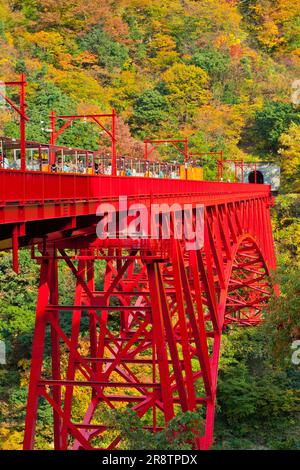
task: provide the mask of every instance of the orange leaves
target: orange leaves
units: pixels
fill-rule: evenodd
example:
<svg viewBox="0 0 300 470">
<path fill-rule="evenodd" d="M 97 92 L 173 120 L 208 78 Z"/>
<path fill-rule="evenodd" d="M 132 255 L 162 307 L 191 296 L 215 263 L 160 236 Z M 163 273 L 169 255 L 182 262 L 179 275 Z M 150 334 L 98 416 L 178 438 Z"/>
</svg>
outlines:
<svg viewBox="0 0 300 470">
<path fill-rule="evenodd" d="M 121 17 L 115 16 L 109 16 L 106 21 L 104 25 L 104 31 L 120 42 L 122 44 L 126 45 L 131 42 L 129 39 L 129 32 L 127 23 L 124 22 Z"/>
<path fill-rule="evenodd" d="M 80 31 L 107 19 L 111 16 L 113 1 L 111 0 L 105 0 L 105 2 L 97 0 L 74 0 L 71 2 L 68 0 L 43 0 L 39 2 L 39 9 L 41 13 L 38 21 L 38 25 L 42 25 L 46 28 L 52 27 L 67 28 L 71 30 Z"/>
<path fill-rule="evenodd" d="M 72 64 L 73 64 L 82 68 L 86 68 L 89 67 L 94 66 L 97 64 L 98 60 L 96 56 L 88 51 L 84 51 L 77 55 L 72 57 Z"/>
</svg>

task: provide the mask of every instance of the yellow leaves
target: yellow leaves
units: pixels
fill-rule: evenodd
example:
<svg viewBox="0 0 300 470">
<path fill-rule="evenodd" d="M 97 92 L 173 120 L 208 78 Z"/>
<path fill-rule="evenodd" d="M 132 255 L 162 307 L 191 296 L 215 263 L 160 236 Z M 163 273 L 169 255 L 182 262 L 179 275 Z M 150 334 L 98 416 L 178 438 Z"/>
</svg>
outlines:
<svg viewBox="0 0 300 470">
<path fill-rule="evenodd" d="M 202 30 L 206 30 L 205 26 L 210 25 L 217 32 L 224 32 L 228 34 L 237 34 L 238 36 L 243 35 L 241 28 L 241 23 L 242 17 L 236 5 L 231 3 L 226 0 L 220 0 L 217 2 L 214 0 L 203 0 L 200 2 L 188 2 L 193 5 L 193 15 L 197 14 L 199 21 L 199 25 Z"/>
<path fill-rule="evenodd" d="M 0 67 L 3 65 L 8 63 L 9 62 L 9 58 L 3 57 L 1 58 L 0 59 Z M 4 78 L 3 79 L 4 81 Z"/>
<path fill-rule="evenodd" d="M 202 106 L 195 118 L 195 124 L 196 128 L 203 129 L 212 142 L 216 141 L 218 139 L 222 138 L 226 141 L 236 144 L 239 142 L 242 129 L 245 123 L 245 119 L 241 111 L 237 106 L 221 105 L 217 109 L 211 105 L 205 105 L 207 106 Z"/>
<path fill-rule="evenodd" d="M 177 63 L 167 70 L 162 76 L 167 88 L 169 101 L 175 105 L 184 106 L 191 110 L 194 108 L 206 103 L 209 97 L 208 86 L 209 79 L 207 73 L 199 67 Z"/>
<path fill-rule="evenodd" d="M 163 70 L 171 66 L 177 61 L 179 57 L 176 51 L 176 44 L 174 40 L 171 36 L 167 34 L 158 33 L 153 36 L 149 45 L 149 49 L 151 56 L 155 56 L 150 59 L 152 67 L 156 69 Z"/>
<path fill-rule="evenodd" d="M 258 0 L 257 3 L 249 7 L 258 17 L 272 18 L 275 22 L 282 22 L 286 21 L 300 13 L 300 7 L 299 2 L 295 2 L 294 0 Z"/>
<path fill-rule="evenodd" d="M 99 0 L 74 0 L 71 2 L 68 0 L 42 0 L 39 2 L 39 10 L 43 12 L 39 17 L 38 21 L 39 25 L 45 26 L 45 29 L 56 27 L 58 25 L 63 28 L 65 27 L 73 30 L 79 31 L 106 20 L 111 14 L 110 8 L 111 6 L 112 0 L 107 0 L 104 2 L 99 2 Z"/>
<path fill-rule="evenodd" d="M 88 103 L 93 103 L 101 106 L 103 110 L 108 109 L 110 96 L 108 94 L 106 89 L 105 91 L 97 80 L 86 72 L 82 70 L 71 70 L 67 72 L 56 69 L 49 65 L 48 72 L 48 78 L 57 85 L 67 94 L 78 101 L 84 101 Z"/>
<path fill-rule="evenodd" d="M 9 46 L 13 47 L 14 43 L 14 39 L 12 34 L 11 34 L 8 30 L 5 34 L 6 41 Z"/>
<path fill-rule="evenodd" d="M 23 440 L 23 433 L 18 431 L 14 431 L 7 428 L 1 428 L 0 431 L 0 446 L 2 450 L 22 450 Z"/>
<path fill-rule="evenodd" d="M 276 46 L 283 42 L 283 38 L 280 35 L 278 27 L 275 22 L 270 19 L 266 19 L 263 23 L 262 27 L 259 30 L 257 37 L 261 44 L 262 44 L 269 49 L 271 49 Z"/>
<path fill-rule="evenodd" d="M 256 24 L 255 28 L 259 42 L 267 49 L 271 50 L 285 43 L 287 39 L 284 34 L 284 26 L 286 23 L 290 27 L 294 18 L 296 18 L 300 13 L 300 3 L 293 0 L 258 0 L 256 4 L 248 8 L 253 11 Z"/>
<path fill-rule="evenodd" d="M 113 83 L 113 88 L 111 89 L 111 93 L 113 100 L 114 104 L 118 109 L 122 111 L 122 115 L 125 119 L 129 118 L 132 112 L 132 105 L 135 98 L 145 89 L 150 87 L 152 85 L 147 80 L 145 74 L 141 74 L 134 70 L 122 70 L 118 75 Z"/>
<path fill-rule="evenodd" d="M 279 153 L 281 156 L 281 164 L 283 172 L 288 176 L 298 175 L 299 179 L 300 153 L 300 126 L 292 123 L 289 129 L 286 133 L 282 134 L 279 141 L 281 146 Z"/>
<path fill-rule="evenodd" d="M 6 21 L 9 16 L 10 16 L 10 12 L 8 4 L 8 2 L 4 0 L 0 0 L 0 21 Z"/>
<path fill-rule="evenodd" d="M 55 63 L 61 67 L 65 68 L 69 67 L 72 59 L 72 57 L 69 53 L 65 45 L 65 40 L 63 36 L 59 33 L 54 31 L 39 31 L 34 33 L 24 33 L 24 38 L 27 44 L 31 45 L 38 48 L 44 54 L 42 58 L 45 62 Z"/>
<path fill-rule="evenodd" d="M 146 80 L 142 75 L 138 74 L 134 71 L 130 70 L 124 70 L 119 73 L 117 78 L 114 84 L 115 88 L 121 91 L 123 95 L 132 96 L 136 95 L 140 91 L 144 88 L 146 84 Z"/>
<path fill-rule="evenodd" d="M 27 359 L 23 358 L 25 359 L 21 359 L 18 363 L 18 369 L 20 373 L 20 386 L 22 387 L 26 386 L 27 388 L 29 381 L 30 369 L 31 361 Z"/>
<path fill-rule="evenodd" d="M 271 13 L 271 14 L 274 20 L 281 23 L 290 19 L 300 14 L 300 6 L 299 2 L 295 2 L 294 0 L 277 0 L 274 6 L 274 2 L 273 1 L 270 7 Z"/>
<path fill-rule="evenodd" d="M 159 70 L 159 71 L 164 70 L 176 63 L 179 57 L 177 52 L 175 51 L 163 52 L 165 51 L 159 51 L 155 58 L 150 59 L 152 69 Z"/>
<path fill-rule="evenodd" d="M 172 51 L 176 49 L 176 44 L 173 38 L 170 36 L 166 34 L 156 33 L 151 40 L 150 44 L 150 48 L 155 52 L 162 51 L 167 52 Z"/>
<path fill-rule="evenodd" d="M 24 33 L 24 37 L 28 42 L 36 45 L 46 50 L 52 51 L 54 53 L 58 53 L 65 50 L 64 45 L 64 40 L 60 33 L 53 31 L 41 31 L 34 33 Z"/>
<path fill-rule="evenodd" d="M 9 45 L 7 41 L 0 38 L 0 49 L 1 53 L 0 58 L 0 76 L 1 80 L 7 81 L 16 79 L 15 66 L 17 53 L 13 45 Z M 7 36 L 11 36 L 9 33 Z"/>
<path fill-rule="evenodd" d="M 0 428 L 0 440 L 5 439 L 6 439 L 9 434 L 9 429 L 7 428 Z"/>
</svg>

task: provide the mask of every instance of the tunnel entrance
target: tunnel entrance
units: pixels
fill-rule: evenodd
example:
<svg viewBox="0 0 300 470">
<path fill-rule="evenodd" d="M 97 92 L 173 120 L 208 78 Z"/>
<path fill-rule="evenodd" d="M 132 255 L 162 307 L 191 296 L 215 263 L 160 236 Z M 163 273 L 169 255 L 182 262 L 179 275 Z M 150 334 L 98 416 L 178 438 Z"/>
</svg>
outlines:
<svg viewBox="0 0 300 470">
<path fill-rule="evenodd" d="M 251 183 L 264 184 L 264 177 L 262 172 L 258 170 L 255 172 L 255 171 L 251 171 L 248 176 L 248 182 Z M 256 182 L 255 179 L 255 173 L 256 173 Z"/>
</svg>

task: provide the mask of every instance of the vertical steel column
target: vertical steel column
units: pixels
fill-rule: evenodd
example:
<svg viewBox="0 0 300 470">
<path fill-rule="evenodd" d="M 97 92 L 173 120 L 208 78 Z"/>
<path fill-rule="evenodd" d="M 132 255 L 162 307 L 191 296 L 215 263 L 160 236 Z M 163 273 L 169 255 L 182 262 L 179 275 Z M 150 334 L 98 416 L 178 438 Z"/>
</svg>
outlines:
<svg viewBox="0 0 300 470">
<path fill-rule="evenodd" d="M 26 84 L 24 75 L 22 72 L 21 76 L 20 85 L 20 143 L 21 149 L 20 147 L 21 156 L 20 154 L 21 164 L 21 169 L 23 172 L 26 168 L 26 121 L 25 116 L 26 111 L 25 94 L 25 86 Z"/>
<path fill-rule="evenodd" d="M 116 134 L 116 110 L 114 109 L 112 109 L 112 176 L 116 176 L 117 174 L 117 146 L 116 148 L 117 143 Z"/>
<path fill-rule="evenodd" d="M 46 308 L 48 304 L 50 293 L 49 270 L 49 259 L 45 259 L 41 261 L 40 276 L 40 280 L 38 292 L 35 327 L 32 350 L 31 368 L 30 375 L 26 416 L 25 423 L 25 429 L 23 446 L 25 450 L 32 450 L 34 447 L 34 440 L 36 428 L 37 416 L 38 400 L 40 395 L 39 382 L 41 375 L 45 345 L 46 315 Z"/>
<path fill-rule="evenodd" d="M 161 392 L 163 401 L 163 409 L 166 422 L 170 420 L 174 417 L 174 409 L 173 396 L 170 379 L 170 373 L 168 361 L 168 356 L 165 339 L 165 332 L 163 322 L 163 317 L 161 299 L 161 292 L 159 288 L 159 263 L 149 263 L 147 267 L 149 279 L 149 287 L 152 294 L 152 302 L 153 340 L 155 343 L 157 354 L 158 366 L 160 373 Z"/>
<path fill-rule="evenodd" d="M 50 138 L 50 142 L 51 146 L 49 158 L 49 164 L 51 165 L 55 163 L 55 152 L 54 147 L 56 143 L 56 115 L 54 111 L 52 111 L 50 115 L 50 123 L 51 129 Z"/>
<path fill-rule="evenodd" d="M 56 310 L 49 310 L 48 314 L 51 319 L 51 349 L 52 375 L 53 379 L 58 381 L 61 379 L 60 366 L 60 351 L 59 336 L 57 330 L 60 320 L 59 315 L 59 311 L 55 309 Z M 55 248 L 49 263 L 50 277 L 49 281 L 50 287 L 50 305 L 58 305 L 58 266 Z M 53 409 L 54 435 L 54 446 L 55 450 L 62 450 L 61 418 L 55 409 Z M 53 385 L 53 399 L 57 406 L 61 407 L 61 386 L 59 385 Z"/>
<path fill-rule="evenodd" d="M 188 177 L 188 167 L 189 161 L 188 163 L 189 158 L 188 149 L 188 139 L 189 138 L 185 137 L 184 142 L 184 158 L 185 174 L 185 178 L 187 181 Z"/>
</svg>

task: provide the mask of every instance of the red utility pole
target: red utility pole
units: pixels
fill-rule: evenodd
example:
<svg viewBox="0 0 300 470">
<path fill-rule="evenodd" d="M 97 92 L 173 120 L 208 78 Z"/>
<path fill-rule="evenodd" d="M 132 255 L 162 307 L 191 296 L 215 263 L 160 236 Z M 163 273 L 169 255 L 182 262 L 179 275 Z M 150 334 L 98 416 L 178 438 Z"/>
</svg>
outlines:
<svg viewBox="0 0 300 470">
<path fill-rule="evenodd" d="M 117 171 L 117 150 L 116 121 L 117 117 L 115 109 L 113 109 L 111 114 L 102 114 L 80 115 L 62 115 L 56 116 L 53 110 L 50 115 L 51 127 L 51 134 L 50 141 L 51 145 L 55 145 L 57 138 L 61 135 L 64 130 L 68 128 L 73 121 L 77 119 L 82 119 L 86 120 L 89 119 L 94 122 L 110 137 L 111 141 L 111 168 L 112 166 L 111 175 L 116 177 Z M 109 129 L 99 120 L 105 118 L 111 118 L 111 129 Z M 65 123 L 56 131 L 56 125 L 57 119 L 65 120 Z"/>
<path fill-rule="evenodd" d="M 221 149 L 220 154 L 220 181 L 224 180 L 223 179 L 223 152 Z"/>
<path fill-rule="evenodd" d="M 26 107 L 25 98 L 25 86 L 26 84 L 23 72 L 21 75 L 20 88 L 20 125 L 21 155 L 21 170 L 25 170 L 26 168 L 26 128 L 25 111 Z"/>
<path fill-rule="evenodd" d="M 117 148 L 116 143 L 117 145 L 116 136 L 116 112 L 114 108 L 112 111 L 112 133 L 111 137 L 112 147 L 112 176 L 116 176 L 117 174 Z"/>
<path fill-rule="evenodd" d="M 22 73 L 20 77 L 20 81 L 10 81 L 0 82 L 0 85 L 7 87 L 7 86 L 14 87 L 19 87 L 19 105 L 17 105 L 4 93 L 0 89 L 0 96 L 19 114 L 20 118 L 20 159 L 21 163 L 20 167 L 23 172 L 26 168 L 26 124 L 29 120 L 26 114 L 25 89 L 27 83 L 26 83 L 24 74 Z"/>
<path fill-rule="evenodd" d="M 185 171 L 185 178 L 187 181 L 188 177 L 188 161 L 189 157 L 188 146 L 188 139 L 189 138 L 185 137 L 184 142 L 184 153 Z"/>
<path fill-rule="evenodd" d="M 183 139 L 172 139 L 152 140 L 146 139 L 144 140 L 145 156 L 144 154 L 145 160 L 149 160 L 149 157 L 154 150 L 160 145 L 165 143 L 173 145 L 184 157 L 185 175 L 185 179 L 187 179 L 187 168 L 189 155 L 188 146 L 188 138 L 186 137 Z M 184 148 L 183 149 L 179 147 L 180 142 L 184 144 Z M 151 145 L 150 149 L 147 147 Z"/>
<path fill-rule="evenodd" d="M 53 148 L 55 145 L 56 135 L 55 137 L 56 127 L 56 116 L 54 111 L 52 111 L 50 117 L 50 124 L 51 128 L 50 141 L 51 146 L 52 146 L 50 150 L 50 162 L 49 160 L 50 165 L 54 163 L 55 157 L 55 151 L 54 153 Z"/>
</svg>

